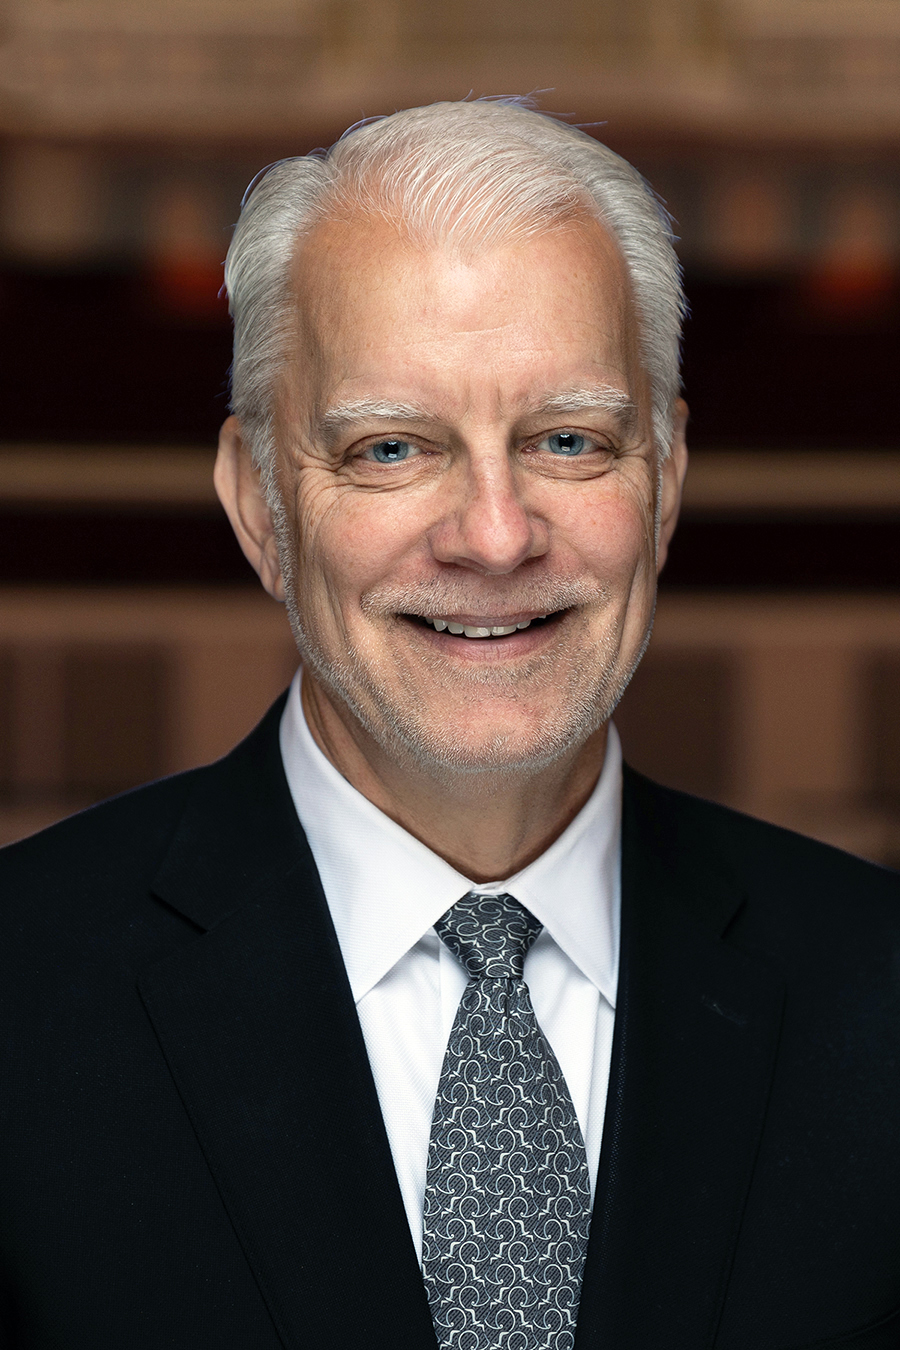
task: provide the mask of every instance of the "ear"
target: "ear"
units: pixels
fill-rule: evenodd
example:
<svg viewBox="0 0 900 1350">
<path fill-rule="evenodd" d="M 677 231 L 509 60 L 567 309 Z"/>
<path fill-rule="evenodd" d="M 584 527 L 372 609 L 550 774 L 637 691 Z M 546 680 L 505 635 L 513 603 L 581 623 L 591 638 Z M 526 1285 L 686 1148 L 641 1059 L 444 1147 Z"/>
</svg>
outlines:
<svg viewBox="0 0 900 1350">
<path fill-rule="evenodd" d="M 657 572 L 661 571 L 667 558 L 669 545 L 677 523 L 681 502 L 682 490 L 688 462 L 688 454 L 685 435 L 689 409 L 683 399 L 678 399 L 675 406 L 675 414 L 670 453 L 662 465 L 661 484 L 660 530 L 657 557 Z"/>
<path fill-rule="evenodd" d="M 285 594 L 270 510 L 261 486 L 259 473 L 253 464 L 249 448 L 242 436 L 238 419 L 231 415 L 221 427 L 214 476 L 215 488 L 243 552 L 259 576 L 266 591 L 277 600 L 284 602 Z"/>
</svg>

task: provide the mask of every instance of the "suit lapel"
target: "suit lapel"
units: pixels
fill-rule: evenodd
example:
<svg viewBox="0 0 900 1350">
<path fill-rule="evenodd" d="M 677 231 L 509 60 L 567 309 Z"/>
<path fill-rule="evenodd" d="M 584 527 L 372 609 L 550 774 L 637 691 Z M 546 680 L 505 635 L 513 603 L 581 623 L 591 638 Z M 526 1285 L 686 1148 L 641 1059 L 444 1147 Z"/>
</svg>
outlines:
<svg viewBox="0 0 900 1350">
<path fill-rule="evenodd" d="M 407 1346 L 435 1350 L 431 1321 L 352 996 L 315 867 L 284 781 L 277 738 L 280 703 L 251 738 L 220 764 L 200 775 L 177 836 L 155 882 L 155 894 L 194 923 L 199 936 L 143 974 L 141 994 L 207 1163 L 285 1347 Z"/>
<path fill-rule="evenodd" d="M 197 936 L 142 975 L 140 991 L 201 1148 L 285 1347 L 435 1347 L 432 1326 L 356 1012 L 318 876 L 290 799 L 278 749 L 279 702 L 253 736 L 224 761 L 199 776 L 177 835 L 155 881 L 154 893 L 192 922 Z M 575 1347 L 698 1349 L 711 1346 L 762 1125 L 780 1021 L 781 987 L 776 975 L 723 940 L 723 932 L 740 907 L 742 897 L 677 838 L 677 820 L 665 794 L 628 773 L 624 808 L 622 950 L 614 1048 L 599 1179 Z"/>
<path fill-rule="evenodd" d="M 673 797 L 627 771 L 623 819 L 623 888 L 622 945 L 613 1057 L 596 1200 L 576 1341 L 577 1350 L 606 1345 L 628 1350 L 664 1345 L 670 1350 L 702 1350 L 712 1344 L 763 1121 L 781 1019 L 782 989 L 777 974 L 724 941 L 722 935 L 742 904 L 740 892 L 706 864 L 713 842 L 681 839 Z"/>
</svg>

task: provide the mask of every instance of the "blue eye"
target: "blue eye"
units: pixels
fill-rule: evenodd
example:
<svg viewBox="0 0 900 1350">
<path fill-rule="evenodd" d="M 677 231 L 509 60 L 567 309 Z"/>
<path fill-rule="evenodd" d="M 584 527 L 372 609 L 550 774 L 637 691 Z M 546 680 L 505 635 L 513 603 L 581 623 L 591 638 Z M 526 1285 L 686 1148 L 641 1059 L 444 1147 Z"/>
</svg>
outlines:
<svg viewBox="0 0 900 1350">
<path fill-rule="evenodd" d="M 579 455 L 586 447 L 586 438 L 576 433 L 563 432 L 550 435 L 544 442 L 552 454 L 571 457 Z"/>
<path fill-rule="evenodd" d="M 398 463 L 408 458 L 413 447 L 407 441 L 389 439 L 374 444 L 369 447 L 373 458 L 378 462 L 388 464 Z"/>
</svg>

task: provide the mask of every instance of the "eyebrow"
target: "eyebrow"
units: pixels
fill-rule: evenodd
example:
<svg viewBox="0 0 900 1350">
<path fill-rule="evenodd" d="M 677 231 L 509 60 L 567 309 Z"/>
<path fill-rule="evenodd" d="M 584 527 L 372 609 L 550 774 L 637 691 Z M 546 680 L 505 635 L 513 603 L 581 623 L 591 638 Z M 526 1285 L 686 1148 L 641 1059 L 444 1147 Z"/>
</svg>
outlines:
<svg viewBox="0 0 900 1350">
<path fill-rule="evenodd" d="M 562 391 L 540 401 L 540 405 L 530 410 L 526 415 L 536 417 L 548 414 L 562 414 L 596 410 L 608 411 L 614 415 L 624 433 L 628 435 L 634 428 L 639 418 L 639 409 L 636 403 L 623 392 L 611 386 L 599 385 L 579 387 Z"/>
<path fill-rule="evenodd" d="M 334 439 L 343 431 L 362 421 L 375 420 L 390 422 L 426 422 L 434 420 L 434 414 L 423 406 L 412 404 L 378 400 L 363 399 L 346 401 L 334 405 L 325 411 L 319 421 L 320 430 L 327 439 Z"/>
<path fill-rule="evenodd" d="M 569 414 L 598 409 L 613 413 L 625 434 L 633 430 L 639 415 L 637 404 L 620 390 L 608 385 L 578 387 L 561 391 L 543 398 L 536 404 L 523 409 L 520 421 L 550 414 Z M 434 412 L 423 405 L 374 399 L 342 401 L 327 409 L 319 420 L 320 431 L 326 439 L 332 440 L 357 423 L 369 420 L 388 422 L 431 422 L 435 420 Z"/>
</svg>

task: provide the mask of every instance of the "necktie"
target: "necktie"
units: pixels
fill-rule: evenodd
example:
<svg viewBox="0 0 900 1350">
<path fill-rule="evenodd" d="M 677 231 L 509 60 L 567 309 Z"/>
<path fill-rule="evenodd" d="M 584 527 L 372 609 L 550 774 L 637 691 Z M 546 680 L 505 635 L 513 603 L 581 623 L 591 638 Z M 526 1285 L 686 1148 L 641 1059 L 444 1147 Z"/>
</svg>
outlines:
<svg viewBox="0 0 900 1350">
<path fill-rule="evenodd" d="M 590 1183 L 583 1140 L 563 1074 L 538 1024 L 522 974 L 526 955 L 542 928 L 535 918 L 510 895 L 487 896 L 469 893 L 436 923 L 436 931 L 470 975 L 452 1028 L 440 1078 L 431 1131 L 424 1206 L 423 1273 L 440 1350 L 572 1350 L 590 1220 Z"/>
</svg>

